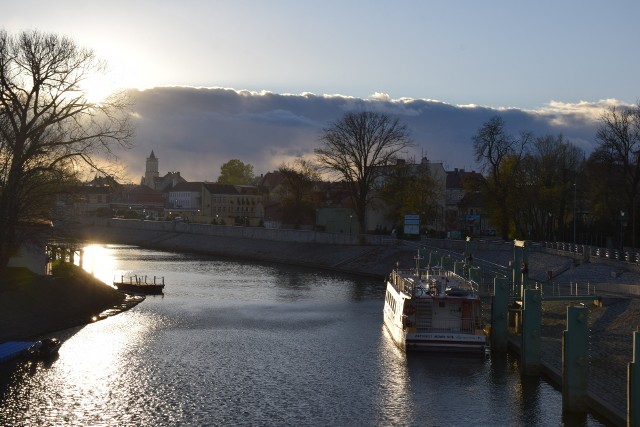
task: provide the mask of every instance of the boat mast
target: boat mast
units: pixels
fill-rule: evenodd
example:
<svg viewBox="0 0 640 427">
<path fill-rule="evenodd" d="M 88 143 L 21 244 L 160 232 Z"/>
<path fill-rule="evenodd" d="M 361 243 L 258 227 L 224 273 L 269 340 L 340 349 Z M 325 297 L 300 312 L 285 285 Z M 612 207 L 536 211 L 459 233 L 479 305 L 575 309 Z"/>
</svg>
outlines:
<svg viewBox="0 0 640 427">
<path fill-rule="evenodd" d="M 420 277 L 419 268 L 421 258 L 422 259 L 424 259 L 424 257 L 421 257 L 420 254 L 420 250 L 418 247 L 418 251 L 417 256 L 413 256 L 416 261 L 416 276 L 419 277 Z"/>
</svg>

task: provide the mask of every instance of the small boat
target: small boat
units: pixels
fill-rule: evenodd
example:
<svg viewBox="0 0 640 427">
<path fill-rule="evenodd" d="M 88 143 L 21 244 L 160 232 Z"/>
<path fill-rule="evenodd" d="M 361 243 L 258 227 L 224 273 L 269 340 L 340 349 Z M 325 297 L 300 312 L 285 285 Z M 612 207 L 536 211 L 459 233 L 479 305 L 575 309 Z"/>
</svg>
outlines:
<svg viewBox="0 0 640 427">
<path fill-rule="evenodd" d="M 58 351 L 62 344 L 62 342 L 57 338 L 52 337 L 42 340 L 42 344 L 39 351 L 41 357 L 50 357 L 56 355 Z"/>
<path fill-rule="evenodd" d="M 60 347 L 62 343 L 59 339 L 55 338 L 45 338 L 47 339 L 40 340 L 33 343 L 30 347 L 26 349 L 25 353 L 26 357 L 35 359 L 40 358 L 48 358 L 53 356 L 57 354 Z"/>
<path fill-rule="evenodd" d="M 35 343 L 31 341 L 8 341 L 0 344 L 0 363 L 9 361 L 20 358 L 27 354 L 28 351 Z"/>
<path fill-rule="evenodd" d="M 484 353 L 487 345 L 487 340 L 482 318 L 481 303 L 476 284 L 452 272 L 439 267 L 431 268 L 420 268 L 418 255 L 415 269 L 394 269 L 387 279 L 384 309 L 384 323 L 394 341 L 401 349 L 412 350 Z"/>
<path fill-rule="evenodd" d="M 152 282 L 148 276 L 142 276 L 134 275 L 126 276 L 122 275 L 119 281 L 114 279 L 113 285 L 120 291 L 125 293 L 142 294 L 163 294 L 164 285 L 164 277 L 159 277 L 153 276 L 153 280 Z"/>
</svg>

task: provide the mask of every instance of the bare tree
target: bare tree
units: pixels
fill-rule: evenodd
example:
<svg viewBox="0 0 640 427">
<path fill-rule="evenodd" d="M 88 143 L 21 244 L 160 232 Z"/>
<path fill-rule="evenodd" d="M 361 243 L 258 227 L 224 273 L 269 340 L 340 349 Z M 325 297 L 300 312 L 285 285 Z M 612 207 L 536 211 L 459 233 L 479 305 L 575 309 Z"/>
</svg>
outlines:
<svg viewBox="0 0 640 427">
<path fill-rule="evenodd" d="M 383 167 L 399 152 L 403 150 L 411 144 L 406 126 L 384 114 L 366 111 L 346 113 L 343 118 L 333 123 L 329 128 L 325 129 L 321 140 L 323 145 L 315 151 L 317 160 L 322 167 L 335 173 L 346 182 L 350 190 L 361 234 L 366 231 L 366 208 L 372 197 L 377 178 L 383 173 Z"/>
<path fill-rule="evenodd" d="M 632 236 L 632 245 L 635 247 L 636 201 L 640 188 L 640 101 L 636 106 L 624 108 L 611 107 L 600 116 L 600 125 L 597 131 L 596 136 L 599 146 L 592 155 L 592 159 L 599 159 L 610 168 L 617 168 L 620 180 L 618 184 L 624 193 L 624 205 L 619 207 L 624 211 L 631 212 Z"/>
<path fill-rule="evenodd" d="M 510 226 L 514 225 L 514 219 L 517 208 L 513 199 L 518 193 L 517 184 L 520 170 L 519 165 L 527 146 L 532 138 L 532 134 L 523 131 L 517 139 L 506 132 L 503 118 L 495 116 L 482 126 L 473 137 L 475 159 L 480 164 L 487 175 L 487 179 L 482 182 L 485 199 L 488 203 L 494 224 L 498 227 L 502 238 L 508 239 L 510 232 Z"/>
<path fill-rule="evenodd" d="M 73 178 L 80 169 L 87 166 L 101 171 L 97 161 L 98 157 L 113 158 L 112 146 L 129 147 L 133 134 L 127 114 L 129 105 L 122 93 L 97 103 L 89 102 L 81 84 L 88 78 L 105 71 L 105 64 L 97 59 L 92 51 L 78 46 L 69 38 L 33 31 L 11 35 L 5 31 L 0 31 L 0 271 L 4 270 L 11 256 L 30 235 L 30 228 L 24 225 L 50 219 L 50 209 L 61 184 Z"/>
</svg>

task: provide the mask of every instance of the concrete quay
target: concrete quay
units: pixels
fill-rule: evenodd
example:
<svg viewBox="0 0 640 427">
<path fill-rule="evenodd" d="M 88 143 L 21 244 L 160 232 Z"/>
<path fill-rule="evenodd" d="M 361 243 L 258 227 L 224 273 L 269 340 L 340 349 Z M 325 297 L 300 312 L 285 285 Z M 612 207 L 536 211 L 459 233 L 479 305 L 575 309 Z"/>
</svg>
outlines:
<svg viewBox="0 0 640 427">
<path fill-rule="evenodd" d="M 529 279 L 547 285 L 551 282 L 576 285 L 580 293 L 584 293 L 588 283 L 603 298 L 600 307 L 589 303 L 590 361 L 588 388 L 590 407 L 605 418 L 612 425 L 626 425 L 626 398 L 627 364 L 632 361 L 632 334 L 640 323 L 640 272 L 621 263 L 579 263 L 570 256 L 540 248 L 532 248 L 528 254 Z M 402 267 L 411 267 L 418 245 L 433 249 L 437 245 L 456 254 L 462 254 L 463 242 L 452 247 L 450 241 L 399 242 L 392 244 L 365 246 L 265 240 L 169 231 L 145 230 L 107 226 L 78 226 L 74 227 L 73 234 L 88 241 L 137 245 L 161 250 L 195 252 L 247 260 L 301 265 L 373 277 L 382 280 L 397 263 Z M 566 308 L 571 302 L 543 301 L 541 356 L 543 373 L 557 385 L 561 384 L 562 355 L 562 332 L 566 327 Z M 513 256 L 513 245 L 499 241 L 474 247 L 474 260 L 483 261 L 506 268 Z M 512 341 L 517 347 L 518 337 L 512 336 Z M 554 278 L 548 281 L 549 271 Z"/>
</svg>

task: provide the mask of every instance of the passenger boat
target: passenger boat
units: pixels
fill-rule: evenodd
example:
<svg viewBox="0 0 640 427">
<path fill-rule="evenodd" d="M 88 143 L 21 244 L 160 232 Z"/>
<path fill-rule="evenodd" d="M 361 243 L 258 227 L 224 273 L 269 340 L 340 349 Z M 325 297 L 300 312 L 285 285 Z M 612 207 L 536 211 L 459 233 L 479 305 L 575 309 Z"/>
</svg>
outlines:
<svg viewBox="0 0 640 427">
<path fill-rule="evenodd" d="M 127 276 L 122 275 L 119 280 L 114 280 L 113 285 L 122 292 L 140 294 L 163 294 L 164 285 L 164 277 L 159 277 L 153 276 L 153 282 L 146 275 L 144 276 L 133 275 Z"/>
<path fill-rule="evenodd" d="M 487 345 L 487 340 L 483 325 L 481 309 L 481 301 L 475 284 L 452 272 L 439 267 L 431 268 L 421 268 L 418 255 L 415 269 L 394 269 L 387 279 L 384 309 L 384 323 L 394 341 L 401 349 L 431 351 L 470 352 L 483 353 Z"/>
</svg>

